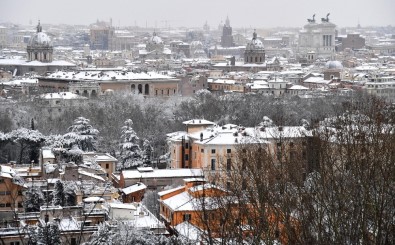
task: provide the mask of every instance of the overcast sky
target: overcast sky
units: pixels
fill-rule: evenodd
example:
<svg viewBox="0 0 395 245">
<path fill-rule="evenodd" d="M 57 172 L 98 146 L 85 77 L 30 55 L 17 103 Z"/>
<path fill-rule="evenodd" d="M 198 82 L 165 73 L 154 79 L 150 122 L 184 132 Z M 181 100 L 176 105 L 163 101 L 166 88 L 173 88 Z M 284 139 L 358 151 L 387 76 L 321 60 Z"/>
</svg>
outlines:
<svg viewBox="0 0 395 245">
<path fill-rule="evenodd" d="M 311 17 L 315 12 L 317 20 L 330 13 L 329 20 L 340 27 L 355 26 L 359 23 L 363 26 L 380 26 L 395 25 L 395 0 L 270 0 L 158 0 L 143 0 L 139 1 L 129 0 L 66 0 L 62 1 L 56 0 L 0 0 L 0 22 L 12 22 L 18 24 L 28 24 L 30 20 L 35 24 L 39 18 L 42 23 L 63 24 L 92 24 L 98 19 L 108 21 L 112 18 L 114 26 L 128 26 L 136 24 L 140 26 L 161 27 L 167 26 L 176 27 L 182 26 L 191 27 L 201 27 L 207 21 L 211 28 L 215 28 L 229 16 L 232 27 L 250 27 L 254 28 L 279 27 L 300 27 L 307 23 L 306 19 Z"/>
</svg>

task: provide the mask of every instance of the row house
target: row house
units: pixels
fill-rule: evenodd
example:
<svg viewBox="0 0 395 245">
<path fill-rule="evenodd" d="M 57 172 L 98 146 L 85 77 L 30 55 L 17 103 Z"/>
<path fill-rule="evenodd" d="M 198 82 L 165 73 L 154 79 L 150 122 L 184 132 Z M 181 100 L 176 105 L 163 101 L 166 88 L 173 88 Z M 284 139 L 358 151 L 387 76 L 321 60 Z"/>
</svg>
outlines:
<svg viewBox="0 0 395 245">
<path fill-rule="evenodd" d="M 238 227 L 238 230 L 242 231 L 243 237 L 247 237 L 253 233 L 253 227 L 247 224 L 254 218 L 247 215 L 254 213 L 254 207 L 246 202 L 241 207 L 236 198 L 232 196 L 228 191 L 220 187 L 206 182 L 206 180 L 199 178 L 190 178 L 184 180 L 185 184 L 179 187 L 163 191 L 158 193 L 160 206 L 160 217 L 164 222 L 170 231 L 182 236 L 186 236 L 192 241 L 200 244 L 209 236 L 215 239 L 219 239 L 225 236 L 229 239 L 229 229 Z M 286 242 L 286 236 L 282 230 L 281 215 L 276 214 L 267 209 L 267 217 L 264 219 L 268 221 L 267 227 L 277 227 L 279 240 Z"/>
<path fill-rule="evenodd" d="M 204 171 L 212 173 L 226 172 L 231 170 L 239 152 L 244 145 L 262 145 L 272 157 L 276 163 L 286 162 L 290 163 L 294 162 L 303 163 L 300 170 L 300 180 L 313 169 L 312 164 L 310 164 L 311 146 L 310 142 L 312 137 L 311 131 L 301 126 L 277 126 L 268 127 L 260 126 L 247 128 L 231 124 L 220 126 L 208 121 L 196 119 L 184 122 L 187 128 L 187 132 L 176 132 L 167 135 L 170 154 L 170 164 L 171 168 L 184 168 L 201 169 Z"/>
</svg>

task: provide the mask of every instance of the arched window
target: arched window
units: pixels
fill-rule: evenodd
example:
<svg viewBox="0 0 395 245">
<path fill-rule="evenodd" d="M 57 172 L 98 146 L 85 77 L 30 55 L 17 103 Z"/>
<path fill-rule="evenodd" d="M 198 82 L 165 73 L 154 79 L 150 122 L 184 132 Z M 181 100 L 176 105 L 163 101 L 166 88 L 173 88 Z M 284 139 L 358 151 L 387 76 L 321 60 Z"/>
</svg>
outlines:
<svg viewBox="0 0 395 245">
<path fill-rule="evenodd" d="M 145 95 L 149 95 L 149 86 L 147 83 L 145 86 Z"/>
<path fill-rule="evenodd" d="M 142 92 L 142 84 L 139 84 L 138 87 L 138 93 L 141 94 Z"/>
<path fill-rule="evenodd" d="M 134 93 L 135 93 L 136 88 L 135 84 L 132 84 L 131 87 L 131 92 Z"/>
<path fill-rule="evenodd" d="M 97 95 L 96 90 L 92 90 L 91 95 L 91 97 L 97 97 Z"/>
<path fill-rule="evenodd" d="M 79 90 L 76 90 L 76 94 L 80 95 L 79 94 Z"/>
<path fill-rule="evenodd" d="M 86 97 L 90 96 L 88 95 L 88 91 L 86 90 L 84 90 L 82 95 Z"/>
</svg>

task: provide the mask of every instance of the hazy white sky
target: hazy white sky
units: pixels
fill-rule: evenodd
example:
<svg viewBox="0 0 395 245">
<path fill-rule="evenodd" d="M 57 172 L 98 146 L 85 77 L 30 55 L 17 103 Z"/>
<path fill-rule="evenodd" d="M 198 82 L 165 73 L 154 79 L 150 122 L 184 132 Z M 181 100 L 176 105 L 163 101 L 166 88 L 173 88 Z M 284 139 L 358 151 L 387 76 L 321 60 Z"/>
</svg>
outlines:
<svg viewBox="0 0 395 245">
<path fill-rule="evenodd" d="M 395 0 L 269 0 L 142 0 L 138 1 L 132 0 L 8 0 L 0 0 L 0 22 L 11 22 L 19 24 L 28 24 L 30 19 L 35 24 L 39 18 L 42 23 L 65 24 L 89 24 L 94 22 L 98 19 L 108 21 L 111 17 L 115 26 L 128 26 L 136 24 L 140 26 L 162 27 L 167 26 L 176 27 L 180 26 L 195 27 L 201 27 L 207 21 L 211 28 L 215 28 L 229 15 L 232 27 L 249 27 L 258 28 L 286 26 L 295 27 L 302 27 L 315 12 L 317 20 L 329 13 L 331 21 L 340 27 L 349 26 L 355 26 L 359 23 L 363 26 L 380 26 L 395 25 Z"/>
</svg>

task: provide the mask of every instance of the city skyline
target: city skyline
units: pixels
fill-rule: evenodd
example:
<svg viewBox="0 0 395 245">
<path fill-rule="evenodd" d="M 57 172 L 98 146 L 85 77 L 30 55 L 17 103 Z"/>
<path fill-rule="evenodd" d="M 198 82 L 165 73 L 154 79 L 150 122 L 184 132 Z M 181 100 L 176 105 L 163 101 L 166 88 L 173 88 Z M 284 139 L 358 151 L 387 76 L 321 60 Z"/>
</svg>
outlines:
<svg viewBox="0 0 395 245">
<path fill-rule="evenodd" d="M 202 27 L 206 21 L 213 30 L 229 16 L 232 27 L 256 27 L 260 28 L 287 27 L 300 27 L 307 23 L 307 19 L 315 15 L 316 20 L 325 17 L 327 13 L 330 13 L 329 19 L 339 27 L 358 26 L 386 26 L 395 24 L 395 16 L 391 13 L 395 6 L 395 2 L 391 0 L 363 1 L 352 0 L 348 1 L 333 0 L 329 1 L 322 1 L 304 0 L 298 1 L 280 0 L 273 2 L 266 2 L 251 0 L 242 1 L 224 0 L 209 1 L 203 0 L 199 2 L 187 0 L 175 0 L 163 2 L 150 0 L 142 2 L 128 2 L 120 0 L 113 0 L 110 5 L 105 1 L 101 0 L 95 1 L 80 1 L 72 0 L 62 3 L 58 1 L 42 0 L 27 1 L 23 0 L 2 0 L 0 15 L 0 23 L 9 22 L 25 25 L 31 23 L 35 24 L 39 20 L 46 24 L 77 24 L 88 25 L 100 20 L 109 21 L 111 18 L 114 26 L 145 26 L 158 28 L 169 27 Z"/>
</svg>

